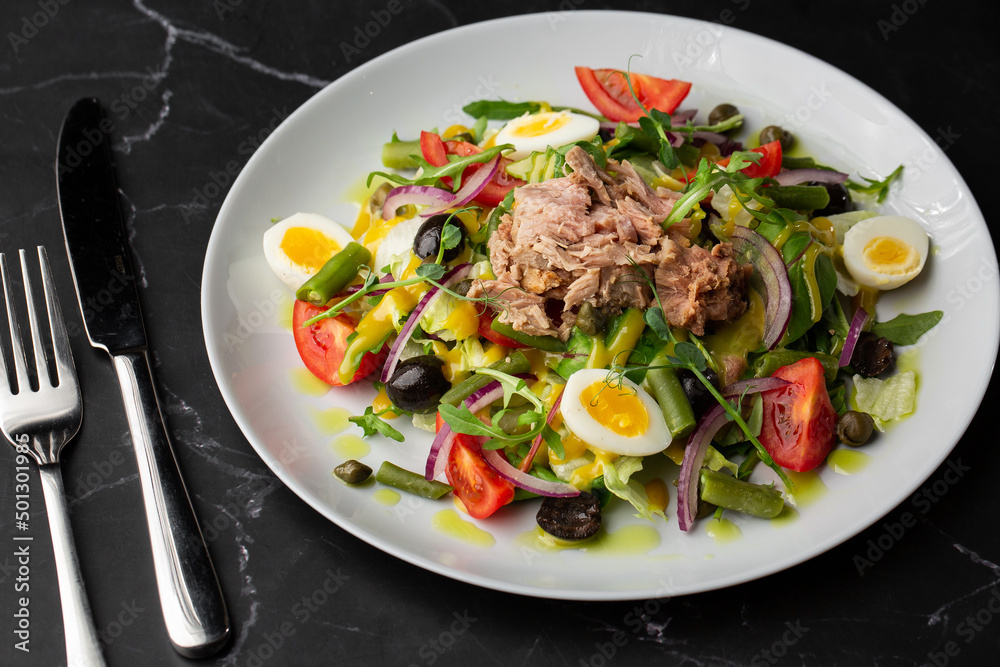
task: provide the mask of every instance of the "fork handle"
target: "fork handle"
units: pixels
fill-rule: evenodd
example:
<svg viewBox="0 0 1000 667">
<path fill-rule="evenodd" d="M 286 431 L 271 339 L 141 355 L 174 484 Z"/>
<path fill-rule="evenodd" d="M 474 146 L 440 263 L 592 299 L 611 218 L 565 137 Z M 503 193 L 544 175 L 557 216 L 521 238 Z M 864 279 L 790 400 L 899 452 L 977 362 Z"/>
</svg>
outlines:
<svg viewBox="0 0 1000 667">
<path fill-rule="evenodd" d="M 222 593 L 164 426 L 156 396 L 146 351 L 140 350 L 112 355 L 121 388 L 137 461 L 152 549 L 155 574 L 164 621 L 172 644 L 181 655 L 193 658 L 205 657 L 215 653 L 229 637 L 229 621 Z"/>
<path fill-rule="evenodd" d="M 73 667 L 100 667 L 105 665 L 94 624 L 77 558 L 59 464 L 39 466 L 39 470 L 52 540 L 63 619 L 67 659 L 68 664 Z"/>
</svg>

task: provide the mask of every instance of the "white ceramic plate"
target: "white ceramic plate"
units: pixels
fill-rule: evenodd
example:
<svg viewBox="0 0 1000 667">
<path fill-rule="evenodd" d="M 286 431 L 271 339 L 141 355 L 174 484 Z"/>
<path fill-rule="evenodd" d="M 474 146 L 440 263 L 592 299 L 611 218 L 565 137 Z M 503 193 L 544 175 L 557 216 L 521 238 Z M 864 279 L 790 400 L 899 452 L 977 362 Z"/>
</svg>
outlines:
<svg viewBox="0 0 1000 667">
<path fill-rule="evenodd" d="M 660 15 L 576 11 L 517 17 L 468 26 L 416 41 L 357 68 L 312 98 L 282 124 L 249 161 L 223 204 L 208 247 L 203 280 L 204 334 L 215 376 L 233 416 L 262 459 L 296 494 L 335 523 L 378 548 L 424 568 L 477 585 L 534 596 L 595 600 L 636 599 L 705 591 L 746 581 L 798 564 L 852 537 L 904 500 L 940 465 L 967 427 L 984 394 L 999 344 L 997 262 L 984 220 L 962 178 L 929 137 L 889 101 L 846 74 L 810 56 L 770 40 L 718 25 Z M 371 397 L 370 387 L 333 388 L 323 395 L 304 394 L 295 369 L 301 366 L 286 322 L 290 295 L 269 271 L 261 252 L 261 238 L 271 219 L 300 211 L 324 213 L 350 227 L 358 210 L 349 200 L 369 170 L 380 169 L 380 147 L 396 130 L 403 139 L 465 120 L 460 107 L 477 98 L 544 101 L 588 108 L 572 67 L 624 67 L 635 53 L 634 70 L 695 83 L 685 106 L 707 111 L 718 102 L 735 102 L 747 116 L 750 129 L 777 122 L 794 131 L 812 154 L 850 173 L 884 177 L 902 162 L 907 165 L 902 187 L 895 187 L 883 208 L 919 219 L 932 236 L 934 252 L 918 281 L 881 301 L 880 320 L 901 312 L 945 311 L 945 317 L 915 351 L 920 381 L 918 412 L 866 449 L 868 464 L 854 476 L 823 467 L 818 497 L 803 500 L 797 520 L 780 524 L 727 513 L 742 532 L 736 540 L 716 541 L 700 524 L 688 535 L 678 531 L 674 498 L 667 512 L 668 521 L 651 528 L 618 503 L 604 517 L 609 533 L 624 544 L 584 550 L 545 551 L 530 539 L 535 503 L 505 509 L 478 526 L 496 541 L 489 547 L 445 535 L 435 527 L 435 516 L 452 504 L 407 497 L 392 507 L 376 502 L 374 485 L 351 489 L 330 475 L 352 446 L 318 416 L 335 405 L 359 415 Z M 421 471 L 430 440 L 426 433 L 408 430 L 405 444 L 374 437 L 364 460 L 375 469 L 385 459 Z"/>
</svg>

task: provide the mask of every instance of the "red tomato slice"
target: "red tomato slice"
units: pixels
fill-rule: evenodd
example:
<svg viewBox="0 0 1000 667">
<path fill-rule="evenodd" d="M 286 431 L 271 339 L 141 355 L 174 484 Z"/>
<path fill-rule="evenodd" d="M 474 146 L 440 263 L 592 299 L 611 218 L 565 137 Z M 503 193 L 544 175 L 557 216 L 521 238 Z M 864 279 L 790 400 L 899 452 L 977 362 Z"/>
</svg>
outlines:
<svg viewBox="0 0 1000 667">
<path fill-rule="evenodd" d="M 623 73 L 613 69 L 599 69 L 595 70 L 585 67 L 575 67 L 577 78 L 589 100 L 604 116 L 613 121 L 635 122 L 645 114 L 633 97 Z M 667 113 L 672 113 L 686 96 L 691 88 L 691 83 L 678 80 L 669 80 L 631 72 L 629 75 L 636 95 L 646 109 L 654 108 Z"/>
<path fill-rule="evenodd" d="M 750 178 L 757 178 L 774 177 L 780 172 L 782 161 L 782 149 L 779 141 L 774 141 L 749 150 L 758 153 L 762 156 L 756 165 L 750 165 L 740 171 Z M 731 160 L 728 156 L 717 161 L 716 164 L 723 167 L 728 165 Z M 691 181 L 696 173 L 696 169 L 687 173 L 687 180 Z"/>
<path fill-rule="evenodd" d="M 823 365 L 814 357 L 807 357 L 793 364 L 778 369 L 772 376 L 788 380 L 791 384 L 781 388 L 763 392 L 763 420 L 759 440 L 775 461 L 783 467 L 799 472 L 811 470 L 824 461 L 836 443 L 835 428 L 838 416 L 831 403 L 825 384 Z"/>
<path fill-rule="evenodd" d="M 480 336 L 496 344 L 511 348 L 524 348 L 529 347 L 493 330 L 492 326 L 495 316 L 491 310 L 487 309 L 480 315 L 478 332 Z"/>
<path fill-rule="evenodd" d="M 458 140 L 444 141 L 439 135 L 422 130 L 420 140 L 421 151 L 425 160 L 434 166 L 445 166 L 448 162 L 448 154 L 464 157 L 481 153 L 483 149 L 469 142 Z M 511 161 L 502 157 L 496 174 L 473 200 L 485 206 L 494 207 L 500 204 L 510 190 L 525 182 L 506 173 L 506 167 Z M 463 173 L 463 180 L 470 177 L 486 165 L 479 163 L 468 166 Z M 450 187 L 453 181 L 450 177 L 443 177 L 443 181 Z"/>
<path fill-rule="evenodd" d="M 326 307 L 318 307 L 303 301 L 296 300 L 293 311 L 293 333 L 297 349 L 304 364 L 316 377 L 330 385 L 342 386 L 337 373 L 343 360 L 347 345 L 346 338 L 356 330 L 357 321 L 345 314 L 322 320 L 307 327 L 302 326 L 302 323 L 325 311 Z M 376 354 L 370 352 L 365 354 L 357 371 L 351 382 L 362 379 L 381 366 L 388 353 L 384 350 Z"/>
<path fill-rule="evenodd" d="M 454 495 L 461 500 L 468 514 L 474 518 L 481 519 L 488 517 L 501 507 L 512 501 L 514 494 L 514 485 L 500 477 L 484 460 L 477 439 L 473 436 L 462 434 L 456 434 L 449 454 L 445 472 L 449 484 L 454 487 Z"/>
</svg>

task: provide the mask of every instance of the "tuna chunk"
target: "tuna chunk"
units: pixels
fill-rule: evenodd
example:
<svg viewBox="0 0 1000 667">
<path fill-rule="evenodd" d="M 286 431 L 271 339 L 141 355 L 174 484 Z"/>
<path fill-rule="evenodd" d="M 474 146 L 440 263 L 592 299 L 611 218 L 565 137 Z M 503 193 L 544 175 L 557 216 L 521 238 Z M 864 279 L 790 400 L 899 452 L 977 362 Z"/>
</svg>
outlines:
<svg viewBox="0 0 1000 667">
<path fill-rule="evenodd" d="M 627 162 L 608 161 L 608 172 L 598 167 L 587 153 L 577 146 L 567 154 L 566 161 L 573 171 L 569 176 L 523 186 L 515 190 L 513 210 L 504 216 L 488 244 L 496 281 L 482 281 L 469 292 L 471 296 L 487 294 L 504 303 L 501 320 L 526 333 L 567 337 L 578 307 L 586 301 L 611 313 L 628 307 L 648 307 L 654 299 L 649 283 L 654 281 L 669 324 L 702 334 L 707 321 L 731 319 L 745 311 L 744 298 L 749 266 L 741 266 L 732 256 L 732 247 L 723 243 L 710 250 L 693 245 L 676 230 L 667 235 L 661 225 L 671 210 L 677 195 L 655 193 Z M 556 312 L 556 323 L 549 315 Z"/>
</svg>

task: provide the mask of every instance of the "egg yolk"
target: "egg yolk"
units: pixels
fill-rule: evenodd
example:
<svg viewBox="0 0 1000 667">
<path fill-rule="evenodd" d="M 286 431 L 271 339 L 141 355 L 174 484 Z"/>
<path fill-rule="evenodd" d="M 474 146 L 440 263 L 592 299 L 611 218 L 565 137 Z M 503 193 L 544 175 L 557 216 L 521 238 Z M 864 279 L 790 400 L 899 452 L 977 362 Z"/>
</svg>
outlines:
<svg viewBox="0 0 1000 667">
<path fill-rule="evenodd" d="M 517 137 L 534 137 L 544 135 L 554 131 L 566 125 L 571 121 L 571 117 L 566 113 L 541 113 L 529 117 L 523 122 L 512 123 L 510 129 L 510 135 Z"/>
<path fill-rule="evenodd" d="M 645 407 L 640 398 L 630 389 L 623 387 L 612 387 L 603 382 L 595 382 L 584 389 L 579 398 L 591 417 L 613 432 L 624 437 L 635 437 L 647 432 L 649 424 L 649 417 Z"/>
<path fill-rule="evenodd" d="M 331 257 L 342 249 L 338 243 L 321 232 L 307 227 L 291 227 L 286 232 L 280 244 L 280 250 L 295 264 L 316 273 Z"/>
<path fill-rule="evenodd" d="M 863 256 L 865 263 L 871 270 L 886 274 L 904 274 L 914 270 L 919 266 L 919 256 L 915 249 L 909 244 L 897 238 L 884 236 L 871 239 L 865 246 L 863 250 Z"/>
</svg>

